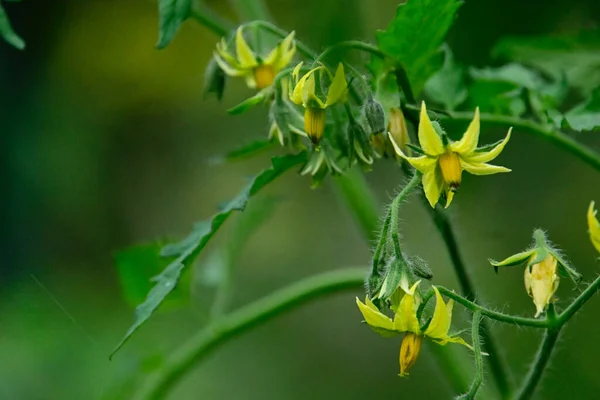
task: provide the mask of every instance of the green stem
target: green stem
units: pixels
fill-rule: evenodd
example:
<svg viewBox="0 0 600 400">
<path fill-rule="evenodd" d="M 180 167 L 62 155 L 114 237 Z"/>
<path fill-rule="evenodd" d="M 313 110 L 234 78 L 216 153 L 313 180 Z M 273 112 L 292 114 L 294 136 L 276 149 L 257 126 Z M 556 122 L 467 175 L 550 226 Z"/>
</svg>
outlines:
<svg viewBox="0 0 600 400">
<path fill-rule="evenodd" d="M 473 400 L 475 397 L 483 381 L 483 364 L 481 346 L 481 340 L 479 335 L 480 327 L 482 320 L 482 315 L 481 311 L 476 311 L 473 313 L 472 330 L 472 343 L 475 356 L 475 377 L 469 388 L 468 392 L 458 398 L 461 400 Z"/>
<path fill-rule="evenodd" d="M 364 280 L 364 268 L 354 268 L 322 273 L 305 279 L 279 290 L 214 321 L 205 327 L 180 348 L 173 353 L 162 368 L 146 381 L 146 385 L 133 397 L 138 400 L 161 399 L 168 393 L 191 368 L 207 356 L 210 352 L 231 339 L 272 318 L 317 298 L 336 292 L 362 287 Z"/>
<path fill-rule="evenodd" d="M 241 19 L 245 21 L 260 20 L 272 20 L 269 10 L 263 1 L 259 0 L 231 0 L 232 5 Z"/>
<path fill-rule="evenodd" d="M 392 202 L 390 206 L 391 225 L 390 230 L 395 253 L 397 259 L 403 258 L 400 246 L 399 221 L 399 210 L 401 202 L 405 200 L 410 193 L 416 188 L 420 181 L 421 177 L 421 173 L 415 170 L 413 176 Z"/>
<path fill-rule="evenodd" d="M 358 169 L 354 168 L 345 172 L 344 174 L 334 176 L 334 180 L 338 192 L 360 228 L 364 238 L 369 242 L 374 242 L 376 239 L 376 233 L 378 229 L 379 215 L 379 207 L 376 200 L 369 189 L 368 184 L 364 176 Z"/>
<path fill-rule="evenodd" d="M 385 218 L 379 235 L 379 239 L 376 247 L 374 253 L 372 266 L 372 270 L 371 274 L 373 275 L 378 273 L 379 264 L 380 264 L 384 248 L 387 242 L 388 236 L 389 227 L 391 220 L 391 215 L 388 211 Z"/>
<path fill-rule="evenodd" d="M 197 21 L 201 25 L 207 28 L 219 36 L 225 36 L 235 27 L 231 22 L 224 19 L 205 6 L 201 1 L 194 1 L 192 4 L 191 17 Z"/>
<path fill-rule="evenodd" d="M 562 326 L 568 322 L 587 301 L 599 290 L 600 286 L 600 276 L 598 276 L 567 308 L 560 315 L 557 319 L 557 325 Z"/>
<path fill-rule="evenodd" d="M 549 323 L 545 320 L 541 320 L 529 318 L 514 316 L 491 310 L 477 304 L 446 288 L 441 286 L 436 286 L 440 292 L 442 294 L 467 308 L 473 312 L 480 311 L 485 316 L 491 319 L 510 324 L 520 326 L 525 326 L 537 328 L 547 328 Z M 483 330 L 482 335 L 483 337 Z"/>
<path fill-rule="evenodd" d="M 475 297 L 474 286 L 468 274 L 460 253 L 454 232 L 445 212 L 438 208 L 431 208 L 425 196 L 421 196 L 424 205 L 429 211 L 434 223 L 443 239 L 447 249 L 462 292 L 468 300 L 474 301 Z M 512 383 L 510 380 L 508 368 L 504 359 L 501 355 L 499 348 L 492 334 L 486 321 L 482 321 L 481 333 L 486 351 L 491 355 L 488 359 L 494 379 L 503 396 L 508 397 L 511 391 Z"/>
<path fill-rule="evenodd" d="M 289 33 L 279 28 L 275 25 L 267 21 L 260 20 L 256 21 L 248 22 L 247 26 L 251 26 L 262 29 L 271 33 L 283 39 L 289 35 Z M 296 45 L 298 50 L 307 57 L 311 59 L 315 59 L 317 55 L 306 45 L 300 41 L 296 40 Z"/>
<path fill-rule="evenodd" d="M 558 320 L 555 313 L 553 304 L 548 307 L 547 316 L 550 323 L 549 327 L 546 331 L 544 337 L 536 355 L 536 358 L 517 396 L 516 395 L 516 400 L 527 400 L 533 395 L 540 381 L 550 359 L 560 334 L 562 325 L 557 325 Z"/>
</svg>

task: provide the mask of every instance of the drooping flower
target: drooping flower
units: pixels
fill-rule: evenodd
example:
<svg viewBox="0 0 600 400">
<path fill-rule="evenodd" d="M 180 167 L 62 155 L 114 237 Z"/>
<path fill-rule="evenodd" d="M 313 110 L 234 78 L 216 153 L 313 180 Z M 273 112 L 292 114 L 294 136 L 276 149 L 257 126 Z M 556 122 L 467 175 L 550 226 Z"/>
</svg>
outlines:
<svg viewBox="0 0 600 400">
<path fill-rule="evenodd" d="M 293 85 L 293 89 L 290 95 L 290 100 L 296 104 L 302 105 L 305 109 L 304 118 L 304 125 L 305 131 L 314 145 L 318 144 L 323 134 L 326 123 L 326 108 L 336 103 L 345 101 L 347 90 L 347 83 L 345 77 L 343 65 L 340 63 L 337 68 L 335 76 L 323 65 L 313 68 L 300 78 L 299 76 L 303 63 L 299 63 L 294 69 L 292 75 Z M 320 96 L 317 94 L 315 73 L 326 74 L 332 80 L 327 91 Z"/>
<path fill-rule="evenodd" d="M 596 250 L 600 253 L 600 223 L 596 216 L 597 211 L 595 209 L 595 203 L 596 202 L 592 201 L 588 209 L 587 216 L 588 228 L 591 241 Z"/>
<path fill-rule="evenodd" d="M 550 244 L 543 231 L 538 229 L 533 233 L 534 241 L 533 247 L 523 252 L 515 254 L 501 261 L 497 262 L 493 260 L 489 260 L 496 270 L 500 267 L 519 266 L 525 264 L 524 282 L 527 293 L 531 297 L 536 308 L 536 312 L 535 317 L 540 316 L 547 308 L 552 301 L 560 281 L 559 274 L 570 277 L 576 283 L 580 280 L 581 276 L 564 258 L 560 252 Z"/>
<path fill-rule="evenodd" d="M 408 376 L 408 369 L 415 363 L 420 350 L 422 338 L 427 337 L 442 345 L 449 343 L 459 343 L 471 348 L 463 339 L 457 336 L 450 336 L 448 333 L 451 323 L 453 304 L 453 300 L 445 303 L 438 289 L 432 286 L 435 293 L 436 303 L 432 318 L 426 327 L 420 324 L 417 313 L 420 303 L 416 291 L 420 281 L 417 281 L 398 303 L 393 300 L 400 296 L 394 295 L 392 299 L 392 310 L 395 314 L 393 320 L 379 310 L 367 296 L 364 304 L 357 297 L 356 301 L 366 323 L 376 332 L 385 337 L 392 337 L 400 333 L 405 333 L 401 346 L 399 358 L 400 366 L 400 376 Z M 403 289 L 399 288 L 397 293 L 404 293 Z"/>
<path fill-rule="evenodd" d="M 487 164 L 500 154 L 509 140 L 512 127 L 504 139 L 488 151 L 477 148 L 480 130 L 480 124 L 479 109 L 477 108 L 473 119 L 462 138 L 457 142 L 453 142 L 445 136 L 442 138 L 437 132 L 427 114 L 426 106 L 423 101 L 421 108 L 420 119 L 418 130 L 419 143 L 424 154 L 418 157 L 410 157 L 405 154 L 399 144 L 393 136 L 389 134 L 398 155 L 406 160 L 424 175 L 422 180 L 425 194 L 431 206 L 435 207 L 443 192 L 446 197 L 446 207 L 448 207 L 460 185 L 463 170 L 475 175 L 487 175 L 512 171 L 505 167 Z"/>
<path fill-rule="evenodd" d="M 228 49 L 226 40 L 224 37 L 218 45 L 214 54 L 214 59 L 222 70 L 228 75 L 235 77 L 244 77 L 248 86 L 251 88 L 264 89 L 272 84 L 277 73 L 290 63 L 296 51 L 296 45 L 294 39 L 295 32 L 293 31 L 263 58 L 254 53 L 244 38 L 242 26 L 237 29 L 235 41 L 236 53 L 235 57 Z"/>
</svg>

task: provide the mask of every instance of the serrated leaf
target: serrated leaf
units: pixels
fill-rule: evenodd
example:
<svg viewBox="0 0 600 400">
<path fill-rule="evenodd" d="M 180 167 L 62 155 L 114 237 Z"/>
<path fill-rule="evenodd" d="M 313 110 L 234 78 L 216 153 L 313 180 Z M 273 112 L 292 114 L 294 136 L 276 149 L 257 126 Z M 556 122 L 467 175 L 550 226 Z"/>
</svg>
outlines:
<svg viewBox="0 0 600 400">
<path fill-rule="evenodd" d="M 595 88 L 587 100 L 565 113 L 564 117 L 569 127 L 576 131 L 592 131 L 600 129 L 600 88 Z"/>
<path fill-rule="evenodd" d="M 267 88 L 262 90 L 257 93 L 253 96 L 245 100 L 233 107 L 226 111 L 231 115 L 237 115 L 241 114 L 258 105 L 264 103 L 267 98 L 269 97 L 272 92 L 271 86 Z"/>
<path fill-rule="evenodd" d="M 7 15 L 0 2 L 0 34 L 4 39 L 7 42 L 19 50 L 23 50 L 25 47 L 25 43 L 23 39 L 18 35 L 14 31 L 11 25 Z"/>
<path fill-rule="evenodd" d="M 133 323 L 121 341 L 111 353 L 110 358 L 124 345 L 131 336 L 154 312 L 176 286 L 183 270 L 190 266 L 216 232 L 234 211 L 243 211 L 249 199 L 265 186 L 274 180 L 286 171 L 299 164 L 306 161 L 306 153 L 295 154 L 272 158 L 272 166 L 255 176 L 247 186 L 233 199 L 224 206 L 220 211 L 207 220 L 196 224 L 191 234 L 183 240 L 173 245 L 165 246 L 161 252 L 162 256 L 172 256 L 177 257 L 165 269 L 162 273 L 152 279 L 156 283 L 148 294 L 144 302 L 136 308 Z"/>
<path fill-rule="evenodd" d="M 160 250 L 164 243 L 158 242 L 145 244 L 137 245 L 120 251 L 115 254 L 115 262 L 124 297 L 128 304 L 134 307 L 143 302 L 146 297 L 154 285 L 151 280 L 161 272 L 170 261 L 160 256 Z M 188 300 L 188 294 L 187 285 L 180 285 L 163 305 L 172 308 L 182 305 Z"/>
<path fill-rule="evenodd" d="M 560 80 L 562 75 L 566 74 L 568 82 L 583 93 L 588 94 L 594 88 L 600 85 L 600 30 L 596 29 L 569 35 L 510 37 L 501 38 L 492 51 L 493 56 L 500 58 L 517 61 L 545 72 L 556 80 Z"/>
<path fill-rule="evenodd" d="M 380 49 L 403 65 L 412 86 L 414 94 L 418 96 L 427 80 L 439 67 L 441 60 L 439 49 L 443 42 L 447 32 L 452 24 L 456 13 L 462 2 L 458 0 L 410 0 L 406 3 L 398 6 L 396 16 L 386 30 L 377 32 L 377 41 Z"/>
<path fill-rule="evenodd" d="M 159 37 L 156 46 L 159 49 L 163 49 L 173 40 L 181 25 L 190 15 L 191 11 L 192 0 L 158 0 L 159 26 Z"/>
<path fill-rule="evenodd" d="M 465 71 L 463 67 L 455 63 L 450 48 L 446 45 L 444 48 L 445 57 L 443 67 L 431 77 L 425 85 L 425 94 L 434 101 L 443 105 L 446 109 L 451 111 L 464 102 L 468 95 L 465 80 Z"/>
</svg>

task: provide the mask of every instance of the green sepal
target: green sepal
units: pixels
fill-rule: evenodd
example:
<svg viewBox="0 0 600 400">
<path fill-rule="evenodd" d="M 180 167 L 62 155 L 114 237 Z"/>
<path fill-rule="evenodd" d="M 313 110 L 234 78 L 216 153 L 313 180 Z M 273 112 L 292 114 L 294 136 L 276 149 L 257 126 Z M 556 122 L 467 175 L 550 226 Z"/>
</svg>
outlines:
<svg viewBox="0 0 600 400">
<path fill-rule="evenodd" d="M 410 143 L 406 143 L 407 148 L 408 147 L 415 152 L 422 155 L 425 155 L 425 152 L 419 147 L 415 145 Z"/>
<path fill-rule="evenodd" d="M 204 77 L 204 83 L 203 96 L 206 97 L 210 94 L 214 93 L 218 101 L 222 100 L 226 82 L 226 75 L 223 70 L 219 67 L 214 58 L 211 58 L 206 67 Z"/>
<path fill-rule="evenodd" d="M 272 92 L 271 87 L 267 87 L 257 93 L 253 96 L 245 100 L 233 107 L 226 111 L 231 115 L 238 115 L 243 113 L 256 106 L 265 102 L 270 96 Z"/>
<path fill-rule="evenodd" d="M 410 269 L 406 262 L 403 258 L 393 258 L 388 265 L 380 291 L 377 297 L 385 300 L 390 299 L 401 283 L 403 278 L 408 282 L 410 275 Z"/>
<path fill-rule="evenodd" d="M 498 267 L 506 267 L 517 266 L 522 264 L 535 253 L 536 249 L 531 249 L 526 251 L 515 254 L 501 261 L 497 261 L 490 259 L 488 260 L 493 267 L 495 272 L 498 273 Z"/>
<path fill-rule="evenodd" d="M 549 248 L 548 251 L 557 261 L 559 274 L 563 276 L 571 279 L 576 286 L 580 282 L 582 278 L 580 273 L 576 271 L 576 270 L 564 257 L 559 251 L 553 248 Z"/>
</svg>

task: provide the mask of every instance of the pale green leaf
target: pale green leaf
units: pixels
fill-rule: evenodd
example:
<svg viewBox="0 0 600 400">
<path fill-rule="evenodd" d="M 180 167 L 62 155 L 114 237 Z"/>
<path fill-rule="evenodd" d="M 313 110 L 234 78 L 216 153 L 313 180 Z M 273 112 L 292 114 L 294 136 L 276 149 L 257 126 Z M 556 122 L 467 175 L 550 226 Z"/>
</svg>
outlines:
<svg viewBox="0 0 600 400">
<path fill-rule="evenodd" d="M 15 33 L 11 25 L 7 15 L 0 2 L 0 34 L 4 39 L 7 42 L 19 50 L 23 50 L 25 47 L 25 43 L 21 37 Z"/>
<path fill-rule="evenodd" d="M 594 88 L 600 85 L 600 29 L 584 31 L 570 35 L 509 37 L 501 38 L 494 48 L 492 53 L 496 57 L 504 59 L 517 61 L 536 68 L 548 74 L 558 81 L 564 73 L 569 83 L 586 95 Z"/>
<path fill-rule="evenodd" d="M 163 49 L 172 41 L 179 29 L 182 23 L 190 16 L 192 0 L 158 0 L 159 26 L 159 37 L 156 46 L 159 49 Z"/>
<path fill-rule="evenodd" d="M 403 66 L 407 74 L 415 96 L 421 92 L 427 79 L 438 69 L 441 59 L 439 51 L 447 32 L 452 24 L 456 13 L 462 2 L 458 0 L 410 0 L 406 3 L 398 6 L 396 16 L 386 30 L 377 32 L 377 41 L 380 49 L 392 57 Z"/>
<path fill-rule="evenodd" d="M 568 125 L 573 129 L 577 131 L 594 131 L 600 129 L 600 88 L 596 88 L 591 94 L 587 100 L 565 113 L 564 116 Z"/>
<path fill-rule="evenodd" d="M 468 94 L 465 81 L 465 71 L 463 67 L 455 63 L 453 58 L 453 54 L 448 46 L 444 46 L 445 59 L 442 68 L 431 77 L 425 85 L 425 92 L 428 97 L 435 102 L 442 104 L 448 110 L 452 111 L 466 100 Z"/>
<path fill-rule="evenodd" d="M 161 252 L 161 256 L 171 256 L 176 257 L 160 274 L 152 279 L 155 283 L 143 303 L 136 308 L 133 323 L 121 341 L 111 353 L 111 357 L 120 349 L 137 329 L 149 318 L 160 305 L 166 297 L 176 286 L 183 270 L 190 266 L 213 236 L 234 211 L 243 211 L 249 199 L 265 186 L 291 168 L 305 161 L 306 153 L 295 154 L 272 158 L 272 166 L 258 174 L 235 198 L 222 207 L 221 211 L 217 213 L 207 220 L 197 223 L 189 236 L 176 244 L 165 246 Z"/>
</svg>

